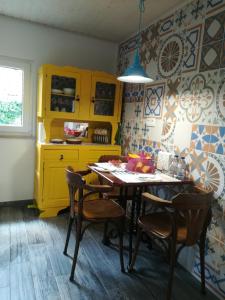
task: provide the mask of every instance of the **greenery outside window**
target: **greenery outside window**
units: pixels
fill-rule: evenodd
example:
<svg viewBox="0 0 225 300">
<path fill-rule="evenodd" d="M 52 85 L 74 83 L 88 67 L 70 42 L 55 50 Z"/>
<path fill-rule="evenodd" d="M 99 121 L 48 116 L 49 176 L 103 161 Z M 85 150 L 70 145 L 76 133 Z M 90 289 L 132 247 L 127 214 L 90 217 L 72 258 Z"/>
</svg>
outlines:
<svg viewBox="0 0 225 300">
<path fill-rule="evenodd" d="M 8 136 L 17 135 L 30 135 L 32 130 L 31 125 L 31 112 L 30 89 L 30 79 L 31 67 L 30 62 L 14 59 L 2 57 L 0 55 L 0 135 L 10 135 Z"/>
</svg>

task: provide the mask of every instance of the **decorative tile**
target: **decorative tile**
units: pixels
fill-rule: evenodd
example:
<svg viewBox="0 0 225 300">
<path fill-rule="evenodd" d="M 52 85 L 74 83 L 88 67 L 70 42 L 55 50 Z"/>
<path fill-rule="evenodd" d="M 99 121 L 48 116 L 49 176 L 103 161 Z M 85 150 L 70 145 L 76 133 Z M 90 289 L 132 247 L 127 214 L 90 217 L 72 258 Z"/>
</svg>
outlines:
<svg viewBox="0 0 225 300">
<path fill-rule="evenodd" d="M 205 172 L 205 164 L 204 164 L 207 160 L 208 157 L 206 152 L 201 151 L 193 149 L 190 149 L 187 156 L 186 157 L 186 161 L 188 165 L 189 169 L 190 176 L 195 183 L 197 185 L 202 187 L 204 186 L 204 182 L 203 177 L 202 177 Z"/>
<path fill-rule="evenodd" d="M 168 79 L 167 83 L 167 87 L 166 96 L 164 102 L 164 107 L 163 120 L 166 122 L 176 122 L 176 111 L 178 107 L 179 103 L 179 95 L 178 88 L 180 84 L 181 80 L 180 76 L 175 79 Z"/>
<path fill-rule="evenodd" d="M 217 294 L 220 299 L 224 299 L 225 295 L 225 275 L 224 268 L 225 262 L 224 264 L 225 259 L 224 257 L 225 249 L 225 245 L 212 237 L 208 237 L 206 243 L 206 253 L 205 262 L 206 260 L 205 270 L 206 284 Z M 200 266 L 199 255 L 197 255 L 195 260 L 194 267 L 194 274 L 198 277 L 200 278 Z"/>
<path fill-rule="evenodd" d="M 225 71 L 223 70 L 221 70 L 220 75 L 220 80 L 218 90 L 218 92 L 216 100 L 216 111 L 217 109 L 218 116 L 222 123 L 223 125 L 225 122 Z"/>
<path fill-rule="evenodd" d="M 202 115 L 204 110 L 208 110 L 213 103 L 214 99 L 214 95 L 215 93 L 212 87 L 206 82 L 206 78 L 202 74 L 198 74 L 192 78 L 187 88 L 183 90 L 180 96 L 180 105 L 183 110 L 185 110 L 186 114 L 187 120 L 193 123 L 199 121 L 199 120 Z"/>
<path fill-rule="evenodd" d="M 174 21 L 177 27 L 182 27 L 180 26 L 186 25 L 185 21 L 187 18 L 187 10 L 185 8 L 185 7 L 179 10 L 175 13 Z"/>
<path fill-rule="evenodd" d="M 183 122 L 177 121 L 176 124 L 174 131 L 174 144 L 177 148 L 178 149 L 183 152 L 187 150 L 186 149 L 190 147 L 191 136 L 192 130 L 192 124 L 188 122 Z M 185 133 L 184 135 L 184 131 L 185 129 Z"/>
<path fill-rule="evenodd" d="M 209 150 L 211 135 L 211 126 L 199 125 L 194 124 L 192 127 L 191 142 L 190 147 L 195 149 L 208 152 Z"/>
<path fill-rule="evenodd" d="M 176 123 L 169 122 L 165 122 L 163 125 L 161 136 L 161 140 L 163 143 L 168 142 L 173 143 L 174 141 L 174 134 Z"/>
<path fill-rule="evenodd" d="M 207 235 L 217 239 L 218 240 L 224 243 L 225 243 L 225 225 L 223 211 L 219 205 L 218 205 L 217 201 L 213 201 L 212 206 L 212 219 L 207 231 Z"/>
<path fill-rule="evenodd" d="M 210 153 L 209 152 L 207 161 L 203 162 L 203 167 L 205 171 L 202 175 L 202 179 L 204 182 L 204 188 L 208 190 L 213 190 L 214 192 L 214 197 L 218 199 L 218 202 L 221 207 L 223 207 L 223 203 L 225 200 L 225 185 L 224 187 L 225 179 L 225 159 L 223 155 L 219 155 Z"/>
<path fill-rule="evenodd" d="M 221 40 L 224 38 L 225 24 L 225 13 L 223 12 L 219 13 L 210 17 L 205 20 L 204 34 L 203 41 L 203 45 Z"/>
<path fill-rule="evenodd" d="M 225 0 L 208 0 L 207 3 L 207 14 L 214 12 L 216 10 L 220 9 L 225 6 Z"/>
<path fill-rule="evenodd" d="M 163 83 L 155 85 L 147 85 L 145 89 L 144 109 L 144 117 L 161 117 L 163 105 L 165 88 L 165 84 Z"/>
<path fill-rule="evenodd" d="M 161 77 L 163 78 L 167 78 L 172 76 L 175 74 L 179 74 L 181 71 L 182 64 L 184 52 L 184 41 L 182 37 L 182 35 L 174 34 L 170 36 L 163 42 L 159 52 L 158 65 L 158 71 Z"/>
<path fill-rule="evenodd" d="M 141 42 L 140 53 L 141 63 L 142 63 L 144 67 L 152 61 L 158 62 L 157 61 L 158 54 L 159 40 L 159 31 L 160 23 L 157 23 L 152 25 L 146 29 L 142 31 L 141 36 Z"/>
<path fill-rule="evenodd" d="M 166 18 L 160 21 L 160 26 L 159 30 L 160 36 L 162 36 L 171 32 L 172 32 L 174 25 L 174 15 L 171 15 Z"/>
<path fill-rule="evenodd" d="M 201 38 L 201 25 L 198 25 L 188 30 L 185 42 L 185 46 L 183 63 L 182 72 L 188 72 L 196 70 L 198 66 L 199 51 L 199 47 Z"/>
<path fill-rule="evenodd" d="M 142 84 L 126 84 L 126 86 L 124 96 L 125 102 L 143 102 L 144 92 L 144 85 Z"/>
<path fill-rule="evenodd" d="M 220 68 L 225 68 L 225 41 L 224 39 L 222 47 L 221 60 Z"/>
<path fill-rule="evenodd" d="M 200 68 L 200 72 L 203 72 L 208 70 L 212 70 L 220 68 L 221 60 L 221 55 L 223 42 L 222 41 L 218 41 L 213 43 L 207 44 L 202 47 L 201 58 Z"/>
<path fill-rule="evenodd" d="M 218 154 L 225 155 L 225 127 L 211 126 L 211 132 L 210 139 L 209 152 L 210 152 Z"/>
<path fill-rule="evenodd" d="M 131 141 L 131 136 L 129 135 L 127 135 L 123 137 L 122 147 L 123 153 L 123 155 L 127 155 L 130 151 Z"/>
</svg>

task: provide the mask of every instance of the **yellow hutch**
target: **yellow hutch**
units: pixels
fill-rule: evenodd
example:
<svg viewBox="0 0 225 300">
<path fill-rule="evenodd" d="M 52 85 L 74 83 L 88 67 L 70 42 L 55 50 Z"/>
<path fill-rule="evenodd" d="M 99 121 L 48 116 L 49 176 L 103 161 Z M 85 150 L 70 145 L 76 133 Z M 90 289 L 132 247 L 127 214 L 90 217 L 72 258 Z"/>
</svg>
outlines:
<svg viewBox="0 0 225 300">
<path fill-rule="evenodd" d="M 121 115 L 122 95 L 122 87 L 121 83 L 117 81 L 115 76 L 104 72 L 85 70 L 72 67 L 62 67 L 51 65 L 43 65 L 39 71 L 37 122 L 38 122 L 37 131 L 35 182 L 35 200 L 40 212 L 40 217 L 45 217 L 56 216 L 59 211 L 65 208 L 69 205 L 68 194 L 68 190 L 65 179 L 65 168 L 70 165 L 76 170 L 82 170 L 86 169 L 88 164 L 98 161 L 100 156 L 106 154 L 112 154 L 119 155 L 121 152 L 121 147 L 115 144 L 115 137 Z M 88 129 L 80 144 L 68 144 L 65 142 L 58 144 L 52 143 L 52 141 L 65 140 L 65 122 L 87 123 Z M 108 134 L 108 138 L 103 140 L 98 140 L 98 144 L 93 138 L 95 130 L 105 130 Z M 95 179 L 94 175 L 89 175 L 88 181 L 91 182 Z"/>
</svg>

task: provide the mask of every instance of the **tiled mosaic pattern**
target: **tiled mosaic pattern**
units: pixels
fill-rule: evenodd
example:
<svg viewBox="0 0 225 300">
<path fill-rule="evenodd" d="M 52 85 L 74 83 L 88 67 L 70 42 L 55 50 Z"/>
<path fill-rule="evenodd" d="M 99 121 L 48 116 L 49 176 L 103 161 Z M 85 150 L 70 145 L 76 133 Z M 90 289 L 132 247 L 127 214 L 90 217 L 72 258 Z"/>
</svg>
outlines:
<svg viewBox="0 0 225 300">
<path fill-rule="evenodd" d="M 124 94 L 123 131 L 123 149 L 125 154 L 131 151 L 142 151 L 151 152 L 156 158 L 159 150 L 169 151 L 184 156 L 189 167 L 190 175 L 196 184 L 214 192 L 215 200 L 213 206 L 213 219 L 207 234 L 206 277 L 207 283 L 217 294 L 221 299 L 225 299 L 225 157 L 225 0 L 194 0 L 165 17 L 161 20 L 145 29 L 142 34 L 141 53 L 141 61 L 146 70 L 155 81 L 149 85 L 126 85 Z M 135 36 L 120 45 L 118 61 L 118 73 L 121 73 L 131 60 L 137 45 L 137 37 Z M 197 251 L 192 273 L 199 278 L 199 259 Z"/>
</svg>

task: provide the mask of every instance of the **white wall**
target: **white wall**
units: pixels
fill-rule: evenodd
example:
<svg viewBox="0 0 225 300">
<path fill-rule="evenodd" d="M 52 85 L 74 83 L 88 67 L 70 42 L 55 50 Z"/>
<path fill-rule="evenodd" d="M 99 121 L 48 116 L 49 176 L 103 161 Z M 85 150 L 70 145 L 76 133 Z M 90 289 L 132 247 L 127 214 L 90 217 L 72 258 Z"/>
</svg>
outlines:
<svg viewBox="0 0 225 300">
<path fill-rule="evenodd" d="M 11 18 L 0 16 L 0 55 L 11 57 L 26 59 L 32 61 L 32 77 L 33 129 L 34 133 L 35 131 L 37 71 L 39 66 L 46 63 L 60 65 L 73 65 L 78 67 L 105 71 L 113 73 L 115 71 L 117 51 L 117 44 L 96 39 L 56 29 Z M 0 138 L 0 202 L 7 201 L 24 200 L 33 198 L 34 173 L 35 155 L 35 138 Z"/>
</svg>

